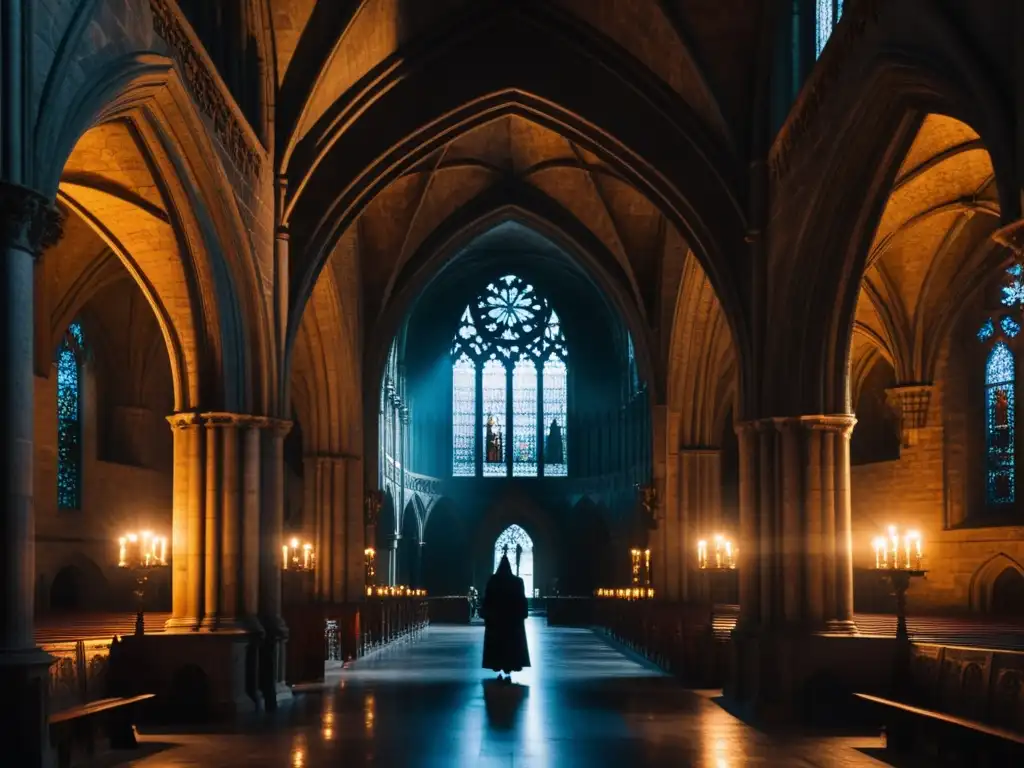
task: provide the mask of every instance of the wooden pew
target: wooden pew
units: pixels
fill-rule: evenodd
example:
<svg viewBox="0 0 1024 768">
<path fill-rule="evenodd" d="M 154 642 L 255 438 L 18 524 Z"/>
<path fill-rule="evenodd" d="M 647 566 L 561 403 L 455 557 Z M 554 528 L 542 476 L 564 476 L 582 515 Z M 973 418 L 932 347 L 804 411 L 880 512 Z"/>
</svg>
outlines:
<svg viewBox="0 0 1024 768">
<path fill-rule="evenodd" d="M 112 749 L 134 749 L 137 745 L 134 724 L 136 707 L 141 703 L 155 697 L 153 693 L 121 698 L 107 698 L 79 705 L 51 714 L 49 718 L 50 743 L 57 749 L 58 768 L 70 768 L 75 745 L 81 745 L 87 758 L 91 758 L 95 753 L 98 732 L 106 735 Z"/>
<path fill-rule="evenodd" d="M 907 754 L 918 754 L 926 759 L 930 765 L 941 766 L 971 765 L 975 768 L 1024 764 L 1024 735 L 977 721 L 868 694 L 856 693 L 856 697 L 877 709 L 886 730 L 887 750 Z"/>
</svg>

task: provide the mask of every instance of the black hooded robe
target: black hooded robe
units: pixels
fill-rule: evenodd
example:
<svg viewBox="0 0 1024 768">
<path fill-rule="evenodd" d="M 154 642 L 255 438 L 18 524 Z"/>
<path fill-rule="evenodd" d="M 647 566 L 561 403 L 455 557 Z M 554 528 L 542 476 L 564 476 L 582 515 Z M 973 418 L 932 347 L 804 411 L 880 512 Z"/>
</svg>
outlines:
<svg viewBox="0 0 1024 768">
<path fill-rule="evenodd" d="M 513 574 L 507 556 L 503 556 L 496 573 L 489 578 L 479 613 L 485 621 L 485 632 L 483 658 L 483 668 L 507 674 L 531 666 L 524 624 L 528 614 L 528 609 L 523 580 Z"/>
</svg>

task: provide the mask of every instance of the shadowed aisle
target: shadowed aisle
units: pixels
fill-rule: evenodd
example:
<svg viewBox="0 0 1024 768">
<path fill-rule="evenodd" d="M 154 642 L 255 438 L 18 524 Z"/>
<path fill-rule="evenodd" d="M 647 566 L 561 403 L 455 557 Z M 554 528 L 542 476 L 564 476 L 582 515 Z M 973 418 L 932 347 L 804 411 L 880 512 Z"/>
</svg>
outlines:
<svg viewBox="0 0 1024 768">
<path fill-rule="evenodd" d="M 876 745 L 878 740 L 807 739 L 783 742 L 748 727 L 702 696 L 682 689 L 672 679 L 619 652 L 588 630 L 545 627 L 540 619 L 526 623 L 534 667 L 515 676 L 515 686 L 498 685 L 480 665 L 483 627 L 432 627 L 420 641 L 388 649 L 331 678 L 323 693 L 305 693 L 279 724 L 256 731 L 199 736 L 147 736 L 146 741 L 181 744 L 131 764 L 147 768 L 222 767 L 238 765 L 308 767 L 366 765 L 397 766 L 576 766 L 663 765 L 735 768 L 746 765 L 802 767 L 883 765 L 852 748 L 853 743 Z"/>
</svg>

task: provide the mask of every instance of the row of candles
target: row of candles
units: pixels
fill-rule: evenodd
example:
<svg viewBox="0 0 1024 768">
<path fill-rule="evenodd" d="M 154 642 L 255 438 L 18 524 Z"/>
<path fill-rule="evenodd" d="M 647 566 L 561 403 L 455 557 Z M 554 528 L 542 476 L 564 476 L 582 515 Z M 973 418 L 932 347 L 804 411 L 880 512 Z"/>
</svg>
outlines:
<svg viewBox="0 0 1024 768">
<path fill-rule="evenodd" d="M 365 591 L 367 597 L 424 597 L 428 594 L 425 589 L 412 588 L 404 585 L 396 586 L 367 586 Z"/>
<path fill-rule="evenodd" d="M 907 570 L 920 571 L 922 564 L 922 541 L 920 533 L 916 531 L 908 531 L 901 536 L 896 526 L 889 526 L 887 536 L 880 536 L 874 539 L 873 543 L 875 558 L 875 568 L 889 570 Z"/>
<path fill-rule="evenodd" d="M 735 569 L 737 564 L 738 550 L 730 539 L 721 534 L 715 534 L 712 539 L 714 547 L 709 556 L 708 541 L 703 539 L 698 541 L 697 548 L 697 560 L 698 568 L 702 570 L 711 568 L 716 569 Z"/>
<path fill-rule="evenodd" d="M 137 567 L 148 567 L 167 566 L 167 538 L 163 536 L 158 536 L 149 531 L 143 531 L 139 533 L 128 533 L 118 539 L 119 551 L 118 566 L 122 568 Z"/>
<path fill-rule="evenodd" d="M 288 544 L 282 545 L 282 566 L 284 570 L 305 571 L 315 570 L 316 555 L 312 544 L 308 542 L 300 543 L 297 538 L 292 538 Z"/>
<path fill-rule="evenodd" d="M 629 588 L 602 588 L 595 590 L 595 596 L 599 598 L 611 598 L 632 600 L 647 599 L 653 599 L 656 591 L 650 587 L 631 587 Z"/>
</svg>

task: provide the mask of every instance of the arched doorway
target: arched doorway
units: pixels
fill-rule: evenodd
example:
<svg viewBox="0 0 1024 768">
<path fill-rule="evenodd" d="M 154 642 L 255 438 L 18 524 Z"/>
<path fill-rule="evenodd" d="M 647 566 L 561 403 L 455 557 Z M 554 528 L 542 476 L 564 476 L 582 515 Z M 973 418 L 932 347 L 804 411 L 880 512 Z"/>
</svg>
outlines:
<svg viewBox="0 0 1024 768">
<path fill-rule="evenodd" d="M 993 582 L 991 593 L 990 613 L 1002 616 L 1024 616 L 1024 576 L 1016 567 L 1006 567 Z"/>
<path fill-rule="evenodd" d="M 496 570 L 503 555 L 508 555 L 514 573 L 522 579 L 527 597 L 534 597 L 534 548 L 533 541 L 523 528 L 518 525 L 514 524 L 504 530 L 495 541 L 494 550 L 494 570 Z"/>
</svg>

